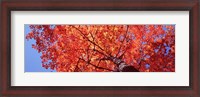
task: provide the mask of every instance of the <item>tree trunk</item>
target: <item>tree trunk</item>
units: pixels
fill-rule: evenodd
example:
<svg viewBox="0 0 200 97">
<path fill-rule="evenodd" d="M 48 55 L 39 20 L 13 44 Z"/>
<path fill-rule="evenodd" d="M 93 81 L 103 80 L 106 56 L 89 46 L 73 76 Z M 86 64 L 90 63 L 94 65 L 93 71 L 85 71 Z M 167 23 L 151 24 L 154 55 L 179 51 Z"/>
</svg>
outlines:
<svg viewBox="0 0 200 97">
<path fill-rule="evenodd" d="M 114 71 L 121 72 L 139 72 L 139 70 L 138 70 L 134 67 L 126 64 L 124 61 L 120 59 L 115 57 L 111 57 L 111 61 L 113 61 L 117 66 L 118 68 Z"/>
</svg>

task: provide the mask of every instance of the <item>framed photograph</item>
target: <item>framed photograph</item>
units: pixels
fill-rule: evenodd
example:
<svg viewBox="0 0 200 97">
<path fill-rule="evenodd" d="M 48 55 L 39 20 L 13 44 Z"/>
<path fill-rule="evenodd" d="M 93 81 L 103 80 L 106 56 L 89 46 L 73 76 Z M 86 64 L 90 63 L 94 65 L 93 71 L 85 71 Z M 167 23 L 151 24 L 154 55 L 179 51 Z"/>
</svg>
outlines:
<svg viewBox="0 0 200 97">
<path fill-rule="evenodd" d="M 70 0 L 66 1 L 62 0 L 41 0 L 32 1 L 14 0 L 6 1 L 1 1 L 1 34 L 0 32 L 1 54 L 0 58 L 1 66 L 1 96 L 6 97 L 24 96 L 22 97 L 39 96 L 45 97 L 54 96 L 63 96 L 76 97 L 80 96 L 115 97 L 189 97 L 200 97 L 200 87 L 199 48 L 199 0 L 193 0 L 132 0 L 100 1 L 85 0 L 84 2 L 80 0 Z"/>
</svg>

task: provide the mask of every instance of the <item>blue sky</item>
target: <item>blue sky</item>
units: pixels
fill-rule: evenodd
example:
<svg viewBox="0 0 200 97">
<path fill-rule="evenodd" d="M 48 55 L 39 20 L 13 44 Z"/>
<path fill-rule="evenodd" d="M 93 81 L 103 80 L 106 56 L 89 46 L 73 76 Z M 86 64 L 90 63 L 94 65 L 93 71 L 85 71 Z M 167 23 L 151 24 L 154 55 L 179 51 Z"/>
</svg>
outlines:
<svg viewBox="0 0 200 97">
<path fill-rule="evenodd" d="M 31 31 L 29 27 L 29 25 L 24 25 L 25 27 L 25 36 L 24 36 L 25 42 L 25 72 L 50 72 L 55 70 L 47 69 L 43 68 L 41 64 L 41 58 L 40 60 L 41 53 L 38 53 L 37 50 L 36 50 L 32 48 L 32 44 L 35 44 L 35 40 L 31 39 L 30 40 L 26 40 L 25 37 L 30 31 Z"/>
</svg>

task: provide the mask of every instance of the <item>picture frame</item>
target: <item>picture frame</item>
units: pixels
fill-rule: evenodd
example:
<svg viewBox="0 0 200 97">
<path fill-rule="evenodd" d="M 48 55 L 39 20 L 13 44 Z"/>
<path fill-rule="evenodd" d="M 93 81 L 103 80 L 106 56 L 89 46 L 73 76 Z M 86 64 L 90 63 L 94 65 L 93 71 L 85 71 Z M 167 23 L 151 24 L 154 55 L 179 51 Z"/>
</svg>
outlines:
<svg viewBox="0 0 200 97">
<path fill-rule="evenodd" d="M 129 97 L 175 97 L 200 97 L 200 79 L 199 48 L 199 0 L 131 0 L 133 1 L 127 0 L 115 0 L 117 1 L 107 0 L 109 1 L 103 0 L 99 1 L 85 0 L 84 3 L 80 0 L 70 0 L 66 1 L 62 0 L 56 1 L 58 0 L 38 0 L 34 1 L 28 0 L 27 1 L 21 0 L 12 0 L 6 1 L 1 1 L 1 34 L 0 32 L 1 54 L 0 58 L 1 66 L 1 96 L 6 97 L 11 97 L 24 96 L 22 97 L 39 96 L 45 97 L 54 96 L 67 96 L 71 97 L 76 96 L 76 97 L 81 96 L 90 96 L 105 97 L 109 96 L 114 97 L 122 97 L 120 96 Z M 11 47 L 11 11 L 189 11 L 189 28 L 190 26 L 189 33 L 189 66 L 190 64 L 189 73 L 189 86 L 11 86 L 12 79 L 11 78 L 12 71 L 11 70 L 11 49 L 16 49 Z"/>
</svg>

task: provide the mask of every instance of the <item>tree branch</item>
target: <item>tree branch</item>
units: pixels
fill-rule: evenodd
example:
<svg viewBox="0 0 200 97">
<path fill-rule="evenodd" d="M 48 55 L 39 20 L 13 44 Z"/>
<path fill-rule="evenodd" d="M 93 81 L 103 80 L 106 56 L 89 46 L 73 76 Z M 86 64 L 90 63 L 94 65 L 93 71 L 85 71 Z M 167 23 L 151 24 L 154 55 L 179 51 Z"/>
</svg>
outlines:
<svg viewBox="0 0 200 97">
<path fill-rule="evenodd" d="M 78 71 L 78 67 L 79 69 L 78 65 L 80 61 L 80 58 L 79 58 L 75 68 L 74 70 L 75 72 Z"/>
<path fill-rule="evenodd" d="M 95 68 L 102 69 L 110 71 L 114 71 L 113 70 L 106 68 L 97 66 L 93 64 L 88 61 L 84 60 L 85 59 L 79 58 L 82 60 L 88 64 L 89 64 L 95 67 Z"/>
<path fill-rule="evenodd" d="M 127 24 L 127 29 L 125 34 L 124 37 L 124 38 L 121 43 L 120 46 L 119 50 L 116 56 L 117 57 L 118 56 L 120 52 L 124 42 L 127 37 L 128 30 L 129 26 Z"/>
<path fill-rule="evenodd" d="M 88 41 L 96 46 L 103 51 L 106 51 L 104 49 L 94 42 L 89 39 L 83 32 L 82 34 L 82 31 L 76 27 L 72 25 L 72 27 L 73 27 L 80 32 L 83 37 L 87 39 L 87 41 Z M 105 55 L 102 51 L 101 54 L 102 52 L 105 56 L 106 54 Z"/>
</svg>

